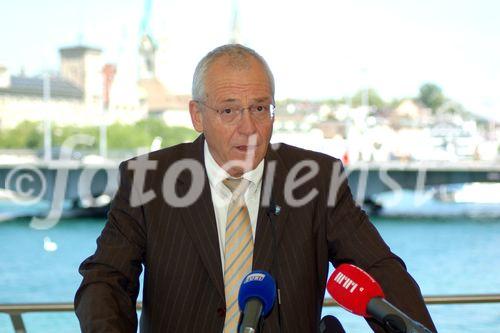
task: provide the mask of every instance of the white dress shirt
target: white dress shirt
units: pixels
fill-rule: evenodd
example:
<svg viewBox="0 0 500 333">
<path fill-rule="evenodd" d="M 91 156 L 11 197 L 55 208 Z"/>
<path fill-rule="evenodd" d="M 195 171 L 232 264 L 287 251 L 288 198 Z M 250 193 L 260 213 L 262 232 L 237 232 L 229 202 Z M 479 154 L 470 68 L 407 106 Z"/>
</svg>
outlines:
<svg viewBox="0 0 500 333">
<path fill-rule="evenodd" d="M 208 145 L 205 140 L 204 147 L 204 162 L 208 177 L 214 209 L 218 233 L 220 253 L 221 257 L 222 270 L 224 271 L 224 258 L 225 240 L 226 224 L 228 208 L 232 194 L 230 190 L 221 182 L 227 178 L 233 178 L 225 170 L 220 167 L 214 159 L 209 150 Z M 242 175 L 243 178 L 249 181 L 249 185 L 244 195 L 244 199 L 247 206 L 250 218 L 252 232 L 252 236 L 255 242 L 255 235 L 259 205 L 262 180 L 264 165 L 263 159 L 256 168 Z"/>
</svg>

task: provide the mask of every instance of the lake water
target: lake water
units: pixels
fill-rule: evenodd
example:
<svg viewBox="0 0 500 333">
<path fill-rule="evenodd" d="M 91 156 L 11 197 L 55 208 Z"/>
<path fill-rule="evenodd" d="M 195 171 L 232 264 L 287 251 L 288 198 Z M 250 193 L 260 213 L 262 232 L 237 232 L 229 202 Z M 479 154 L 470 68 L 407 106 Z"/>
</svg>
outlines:
<svg viewBox="0 0 500 333">
<path fill-rule="evenodd" d="M 411 219 L 391 218 L 374 219 L 375 224 L 393 251 L 404 259 L 410 272 L 419 283 L 424 295 L 500 293 L 500 218 L 463 218 L 455 217 L 435 219 L 415 218 Z M 104 219 L 65 219 L 48 231 L 30 229 L 28 220 L 5 221 L 0 224 L 0 303 L 72 302 L 76 290 L 81 280 L 76 267 L 95 250 L 95 241 L 104 224 Z M 429 309 L 440 332 L 460 332 L 481 333 L 500 332 L 500 303 L 472 305 L 431 305 Z M 79 332 L 78 323 L 73 313 L 42 314 L 23 315 L 29 333 L 42 332 Z M 334 314 L 340 319 L 348 333 L 369 331 L 363 319 L 350 314 L 340 308 L 326 308 L 324 313 Z M 14 332 L 8 316 L 0 313 L 0 332 Z M 57 243 L 57 251 L 44 250 L 44 238 L 46 247 Z"/>
</svg>

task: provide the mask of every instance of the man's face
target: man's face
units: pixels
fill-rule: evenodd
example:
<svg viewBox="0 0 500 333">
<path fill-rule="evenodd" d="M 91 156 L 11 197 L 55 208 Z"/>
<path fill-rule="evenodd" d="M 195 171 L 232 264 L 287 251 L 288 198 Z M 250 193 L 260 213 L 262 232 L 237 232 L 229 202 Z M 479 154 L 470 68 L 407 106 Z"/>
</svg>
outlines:
<svg viewBox="0 0 500 333">
<path fill-rule="evenodd" d="M 190 101 L 190 111 L 194 127 L 198 131 L 204 133 L 210 151 L 216 162 L 230 174 L 236 177 L 247 171 L 254 169 L 265 156 L 272 132 L 274 118 L 270 118 L 264 121 L 258 121 L 250 115 L 246 108 L 238 122 L 229 124 L 223 121 L 218 113 L 202 104 Z M 214 109 L 219 109 L 228 104 L 247 108 L 252 105 L 267 103 L 274 103 L 270 85 L 265 70 L 257 60 L 249 58 L 249 66 L 242 69 L 236 69 L 228 64 L 227 56 L 222 56 L 214 61 L 207 70 L 205 78 L 205 95 L 206 99 L 201 102 Z"/>
</svg>

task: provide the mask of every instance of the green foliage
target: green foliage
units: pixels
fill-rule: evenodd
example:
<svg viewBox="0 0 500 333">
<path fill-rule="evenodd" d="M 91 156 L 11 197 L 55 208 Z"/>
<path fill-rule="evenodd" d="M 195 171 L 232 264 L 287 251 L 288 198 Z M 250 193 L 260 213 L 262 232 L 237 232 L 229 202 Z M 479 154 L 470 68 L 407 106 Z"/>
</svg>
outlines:
<svg viewBox="0 0 500 333">
<path fill-rule="evenodd" d="M 419 94 L 417 100 L 425 106 L 431 109 L 435 112 L 440 106 L 442 106 L 446 99 L 445 98 L 440 87 L 432 83 L 426 83 L 420 87 Z"/>
<path fill-rule="evenodd" d="M 0 148 L 17 149 L 40 149 L 43 145 L 43 128 L 41 123 L 35 122 L 24 121 L 13 129 L 9 130 L 0 130 Z"/>
<path fill-rule="evenodd" d="M 70 137 L 79 134 L 83 134 L 91 136 L 95 138 L 95 140 L 92 146 L 85 146 L 86 149 L 98 149 L 98 139 L 99 129 L 95 127 L 88 127 L 66 126 L 57 126 L 53 128 L 52 135 L 52 147 L 58 147 L 62 146 L 65 140 Z"/>
<path fill-rule="evenodd" d="M 126 125 L 115 123 L 107 128 L 107 141 L 109 149 L 126 149 L 142 147 L 149 147 L 154 137 L 142 129 L 140 130 L 133 125 Z"/>
<path fill-rule="evenodd" d="M 364 100 L 366 94 L 366 102 L 369 106 L 373 106 L 378 109 L 382 109 L 384 108 L 386 104 L 384 101 L 378 94 L 374 89 L 368 89 L 368 91 L 364 90 L 361 90 L 356 93 L 352 98 L 351 102 L 353 107 L 358 107 L 364 105 L 365 101 Z"/>
<path fill-rule="evenodd" d="M 198 135 L 194 130 L 183 127 L 167 127 L 164 122 L 158 119 L 151 118 L 147 118 L 138 122 L 134 125 L 136 131 L 148 133 L 149 136 L 148 145 L 149 146 L 155 137 L 162 137 L 162 147 L 168 147 L 180 143 L 194 140 Z"/>
<path fill-rule="evenodd" d="M 387 106 L 387 108 L 392 110 L 397 108 L 402 102 L 408 99 L 413 99 L 409 97 L 405 98 L 395 98 L 390 101 Z"/>
<path fill-rule="evenodd" d="M 120 149 L 144 147 L 149 147 L 156 136 L 162 138 L 162 147 L 168 147 L 180 143 L 194 140 L 198 135 L 194 130 L 182 127 L 167 127 L 161 119 L 148 118 L 140 121 L 133 125 L 128 125 L 114 124 L 108 128 L 108 144 L 111 149 Z"/>
<path fill-rule="evenodd" d="M 156 136 L 162 138 L 162 147 L 166 147 L 195 139 L 198 135 L 194 130 L 181 127 L 167 127 L 161 119 L 144 119 L 132 125 L 125 125 L 116 123 L 111 125 L 107 128 L 107 135 L 108 149 L 135 149 L 141 147 L 149 147 Z M 10 130 L 2 130 L 0 133 L 0 148 L 15 149 L 39 149 L 43 148 L 43 124 L 34 122 L 23 122 L 15 128 Z M 58 126 L 52 128 L 52 147 L 60 147 L 66 139 L 71 136 L 77 134 L 86 134 L 94 137 L 96 142 L 90 147 L 84 147 L 87 149 L 94 150 L 98 149 L 99 141 L 99 127 Z"/>
<path fill-rule="evenodd" d="M 450 101 L 441 105 L 437 111 L 440 113 L 444 114 L 457 115 L 461 115 L 465 120 L 469 120 L 467 119 L 470 118 L 470 113 L 469 115 L 461 104 Z"/>
</svg>

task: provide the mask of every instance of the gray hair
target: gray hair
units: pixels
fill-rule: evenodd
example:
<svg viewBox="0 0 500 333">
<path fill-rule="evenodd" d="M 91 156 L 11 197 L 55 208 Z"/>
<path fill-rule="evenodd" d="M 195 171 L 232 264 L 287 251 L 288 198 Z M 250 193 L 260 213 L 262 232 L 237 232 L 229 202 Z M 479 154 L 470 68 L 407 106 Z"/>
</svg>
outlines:
<svg viewBox="0 0 500 333">
<path fill-rule="evenodd" d="M 203 101 L 205 98 L 205 79 L 206 73 L 210 65 L 217 59 L 223 56 L 228 56 L 230 66 L 239 69 L 249 69 L 249 57 L 252 57 L 261 63 L 267 75 L 271 89 L 271 93 L 274 99 L 275 86 L 274 81 L 274 77 L 267 63 L 264 58 L 252 49 L 239 44 L 228 44 L 226 45 L 220 46 L 211 51 L 201 59 L 196 68 L 193 76 L 192 91 L 192 97 L 194 100 Z"/>
</svg>

